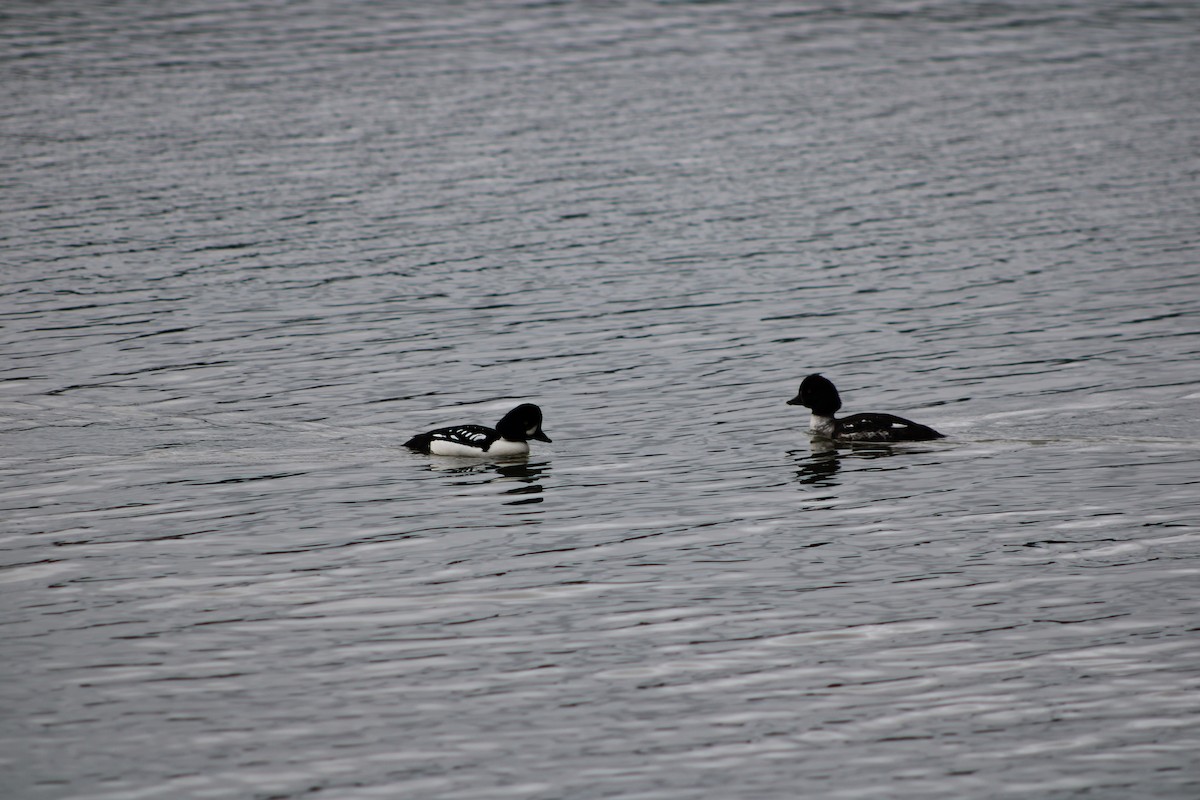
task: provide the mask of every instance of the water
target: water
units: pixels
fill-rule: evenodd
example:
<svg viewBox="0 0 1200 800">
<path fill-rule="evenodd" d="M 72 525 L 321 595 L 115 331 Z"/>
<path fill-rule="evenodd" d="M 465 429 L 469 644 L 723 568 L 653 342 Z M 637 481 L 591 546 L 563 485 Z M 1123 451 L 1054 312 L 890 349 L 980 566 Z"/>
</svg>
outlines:
<svg viewBox="0 0 1200 800">
<path fill-rule="evenodd" d="M 1191 2 L 354 3 L 7 4 L 0 19 L 2 346 L 0 785 L 6 798 L 674 798 L 1194 797 L 1200 794 L 1198 407 L 1197 153 L 1200 13 Z M 935 443 L 835 451 L 808 442 L 801 410 L 784 405 L 805 373 L 820 370 L 838 383 L 849 411 L 901 412 L 950 435 Z M 483 464 L 416 456 L 398 447 L 411 433 L 454 422 L 492 423 L 522 400 L 541 404 L 552 439 L 522 462 Z"/>
</svg>

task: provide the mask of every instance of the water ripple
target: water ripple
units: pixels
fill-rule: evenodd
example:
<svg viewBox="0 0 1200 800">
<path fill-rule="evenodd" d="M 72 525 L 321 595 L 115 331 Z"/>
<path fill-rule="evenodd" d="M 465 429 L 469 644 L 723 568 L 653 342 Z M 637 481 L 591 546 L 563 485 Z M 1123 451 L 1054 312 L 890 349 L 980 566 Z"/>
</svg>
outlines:
<svg viewBox="0 0 1200 800">
<path fill-rule="evenodd" d="M 793 797 L 799 784 L 820 797 L 1107 796 L 1193 797 L 1197 791 L 1196 490 L 1196 345 L 1195 10 L 1189 3 L 781 3 L 581 4 L 344 4 L 12 5 L 0 36 L 6 114 L 0 324 L 0 575 L 6 787 L 15 798 L 280 797 L 599 798 Z M 848 449 L 808 441 L 805 415 L 783 403 L 813 370 L 836 379 L 847 410 L 900 412 L 951 434 L 946 441 Z M 510 464 L 431 459 L 400 447 L 412 432 L 463 421 L 489 424 L 523 400 L 542 404 L 552 442 Z"/>
</svg>

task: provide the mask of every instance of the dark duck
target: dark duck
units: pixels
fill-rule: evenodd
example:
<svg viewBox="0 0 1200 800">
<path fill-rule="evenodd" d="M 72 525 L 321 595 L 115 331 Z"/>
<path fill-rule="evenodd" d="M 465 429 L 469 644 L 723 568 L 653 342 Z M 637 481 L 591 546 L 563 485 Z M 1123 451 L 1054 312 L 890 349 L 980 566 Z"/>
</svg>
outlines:
<svg viewBox="0 0 1200 800">
<path fill-rule="evenodd" d="M 834 415 L 843 406 L 838 391 L 831 381 L 819 374 L 812 374 L 803 379 L 796 397 L 786 402 L 790 405 L 803 405 L 812 411 L 810 426 L 812 434 L 837 441 L 858 442 L 888 442 L 923 441 L 944 438 L 944 435 L 929 427 L 891 414 L 875 413 L 864 413 L 851 415 L 838 419 Z"/>
<path fill-rule="evenodd" d="M 542 412 L 536 404 L 524 403 L 511 410 L 492 428 L 480 425 L 470 424 L 442 428 L 416 435 L 406 442 L 404 446 L 422 453 L 437 455 L 478 457 L 483 456 L 520 456 L 529 454 L 528 440 L 552 441 L 542 430 Z"/>
</svg>

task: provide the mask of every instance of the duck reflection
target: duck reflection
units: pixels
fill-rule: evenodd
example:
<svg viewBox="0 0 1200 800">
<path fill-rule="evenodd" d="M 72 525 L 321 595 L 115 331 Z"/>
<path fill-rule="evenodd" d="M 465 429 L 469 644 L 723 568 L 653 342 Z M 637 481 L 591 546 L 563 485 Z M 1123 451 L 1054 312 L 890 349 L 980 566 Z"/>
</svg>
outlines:
<svg viewBox="0 0 1200 800">
<path fill-rule="evenodd" d="M 517 496 L 516 499 L 506 501 L 506 505 L 524 505 L 544 502 L 542 495 L 544 488 L 540 481 L 541 477 L 549 473 L 549 462 L 544 461 L 531 464 L 527 462 L 494 465 L 497 475 L 492 482 L 512 482 L 517 484 L 504 490 L 504 494 Z"/>
<path fill-rule="evenodd" d="M 818 449 L 814 440 L 814 445 L 810 451 L 793 450 L 789 454 L 799 462 L 796 477 L 800 483 L 814 485 L 827 485 L 837 483 L 832 479 L 841 469 L 840 459 L 836 449 L 831 445 L 827 448 Z"/>
<path fill-rule="evenodd" d="M 468 479 L 454 482 L 459 485 L 477 485 L 483 483 L 514 484 L 503 490 L 503 494 L 516 496 L 504 503 L 508 505 L 522 505 L 542 502 L 544 488 L 540 480 L 550 472 L 549 461 L 530 462 L 522 458 L 499 461 L 472 461 L 466 464 L 458 460 L 436 461 L 428 467 L 432 471 L 461 476 Z M 483 481 L 471 478 L 484 477 Z"/>
<path fill-rule="evenodd" d="M 892 446 L 887 443 L 872 442 L 854 443 L 835 443 L 828 438 L 813 436 L 808 451 L 798 450 L 790 451 L 789 455 L 797 460 L 796 478 L 800 483 L 814 485 L 836 485 L 835 475 L 842 469 L 842 461 L 846 458 L 871 459 L 889 457 L 896 454 Z"/>
</svg>

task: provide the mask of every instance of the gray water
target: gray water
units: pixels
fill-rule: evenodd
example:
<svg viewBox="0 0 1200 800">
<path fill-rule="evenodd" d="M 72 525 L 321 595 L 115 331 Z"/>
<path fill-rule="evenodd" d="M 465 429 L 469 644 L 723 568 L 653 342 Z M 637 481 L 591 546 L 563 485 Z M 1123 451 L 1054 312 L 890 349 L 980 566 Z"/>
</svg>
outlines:
<svg viewBox="0 0 1200 800">
<path fill-rule="evenodd" d="M 1200 795 L 1200 257 L 1200 8 L 1192 2 L 546 2 L 15 2 L 0 10 L 0 271 L 0 515 L 0 791 L 5 798 L 538 798 L 1194 798 Z M 808 441 L 804 411 L 784 404 L 814 370 L 837 382 L 848 411 L 900 412 L 949 434 L 944 442 L 836 450 Z M 515 462 L 483 463 L 417 456 L 399 446 L 414 432 L 461 421 L 489 424 L 524 400 L 541 404 L 552 443 Z"/>
</svg>

